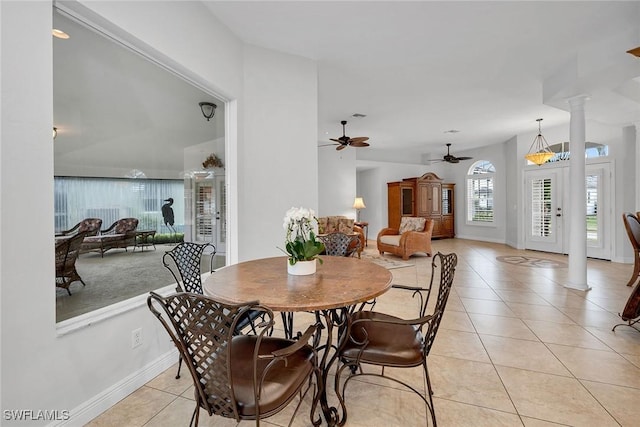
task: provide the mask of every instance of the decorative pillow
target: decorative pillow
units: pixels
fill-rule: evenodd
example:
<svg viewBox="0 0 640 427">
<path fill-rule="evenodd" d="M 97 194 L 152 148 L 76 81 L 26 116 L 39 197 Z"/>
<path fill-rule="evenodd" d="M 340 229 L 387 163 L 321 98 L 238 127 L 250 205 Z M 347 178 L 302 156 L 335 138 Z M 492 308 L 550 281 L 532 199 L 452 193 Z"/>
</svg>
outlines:
<svg viewBox="0 0 640 427">
<path fill-rule="evenodd" d="M 349 234 L 353 232 L 354 220 L 352 219 L 345 218 L 341 218 L 338 222 L 338 232 L 343 232 L 341 233 Z"/>
<path fill-rule="evenodd" d="M 327 218 L 327 223 L 325 231 L 326 233 L 330 233 L 339 231 L 339 222 L 341 218 L 342 217 L 336 216 L 330 216 L 328 217 Z"/>
<path fill-rule="evenodd" d="M 328 218 L 326 217 L 322 217 L 318 218 L 318 233 L 321 234 L 327 234 L 327 230 Z"/>
<path fill-rule="evenodd" d="M 399 229 L 400 234 L 409 231 L 423 231 L 426 223 L 426 218 L 422 217 L 402 217 Z"/>
</svg>

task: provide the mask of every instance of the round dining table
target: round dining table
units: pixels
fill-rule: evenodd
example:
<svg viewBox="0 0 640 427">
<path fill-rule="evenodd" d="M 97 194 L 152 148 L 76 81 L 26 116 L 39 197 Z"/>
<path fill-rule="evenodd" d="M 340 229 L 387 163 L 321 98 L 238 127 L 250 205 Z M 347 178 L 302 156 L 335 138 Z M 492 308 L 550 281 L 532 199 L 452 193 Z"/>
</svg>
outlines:
<svg viewBox="0 0 640 427">
<path fill-rule="evenodd" d="M 338 330 L 338 344 L 342 341 L 339 333 L 345 324 L 348 315 L 353 312 L 356 306 L 373 300 L 387 291 L 391 287 L 392 275 L 387 269 L 364 259 L 348 257 L 323 256 L 314 274 L 301 276 L 290 275 L 287 271 L 287 256 L 250 260 L 218 269 L 206 278 L 203 284 L 204 294 L 222 302 L 237 303 L 256 301 L 272 310 L 282 312 L 285 334 L 289 338 L 293 337 L 293 312 L 313 312 L 325 331 L 327 337 L 321 341 L 319 333 L 313 341 L 321 356 L 319 362 L 322 373 L 320 401 L 326 423 L 331 426 L 339 424 L 340 416 L 337 408 L 328 406 L 326 384 L 330 368 L 336 358 L 336 346 L 332 344 L 334 327 Z"/>
</svg>

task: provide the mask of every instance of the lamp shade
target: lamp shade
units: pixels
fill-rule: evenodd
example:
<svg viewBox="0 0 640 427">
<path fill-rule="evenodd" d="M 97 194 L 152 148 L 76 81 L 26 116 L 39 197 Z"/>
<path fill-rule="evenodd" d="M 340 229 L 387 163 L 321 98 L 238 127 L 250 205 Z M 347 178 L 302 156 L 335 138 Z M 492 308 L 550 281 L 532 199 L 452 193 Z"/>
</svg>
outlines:
<svg viewBox="0 0 640 427">
<path fill-rule="evenodd" d="M 362 209 L 366 208 L 362 197 L 356 197 L 354 201 L 353 208 L 356 209 Z"/>
</svg>

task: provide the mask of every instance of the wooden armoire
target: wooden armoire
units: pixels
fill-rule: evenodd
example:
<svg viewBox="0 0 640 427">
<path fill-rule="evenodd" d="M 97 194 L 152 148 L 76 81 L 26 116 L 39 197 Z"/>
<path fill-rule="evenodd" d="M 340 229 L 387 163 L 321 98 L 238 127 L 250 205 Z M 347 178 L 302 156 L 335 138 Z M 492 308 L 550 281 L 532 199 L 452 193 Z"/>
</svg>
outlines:
<svg viewBox="0 0 640 427">
<path fill-rule="evenodd" d="M 417 216 L 434 220 L 433 238 L 452 238 L 455 234 L 454 225 L 455 221 L 454 212 L 454 183 L 445 183 L 435 174 L 430 172 L 418 177 L 406 178 L 401 181 L 387 183 L 388 189 L 388 226 L 392 228 L 399 228 L 401 217 L 406 216 Z"/>
</svg>

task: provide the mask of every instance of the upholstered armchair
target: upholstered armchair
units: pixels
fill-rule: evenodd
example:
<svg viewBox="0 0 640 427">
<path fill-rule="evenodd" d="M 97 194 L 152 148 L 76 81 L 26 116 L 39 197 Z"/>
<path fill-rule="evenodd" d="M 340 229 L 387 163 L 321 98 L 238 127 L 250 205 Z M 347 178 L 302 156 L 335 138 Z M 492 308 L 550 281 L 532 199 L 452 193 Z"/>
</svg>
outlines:
<svg viewBox="0 0 640 427">
<path fill-rule="evenodd" d="M 336 232 L 343 233 L 349 235 L 358 235 L 358 241 L 353 241 L 349 247 L 350 251 L 356 251 L 359 259 L 365 244 L 365 239 L 364 232 L 362 228 L 354 224 L 354 219 L 351 219 L 344 216 L 329 216 L 318 218 L 318 235 L 324 235 Z"/>
<path fill-rule="evenodd" d="M 403 260 L 407 260 L 413 254 L 422 252 L 430 256 L 432 255 L 431 238 L 434 224 L 433 220 L 420 217 L 402 217 L 399 229 L 389 228 L 384 228 L 378 233 L 377 240 L 377 247 L 381 255 L 388 252 L 402 257 Z"/>
</svg>

